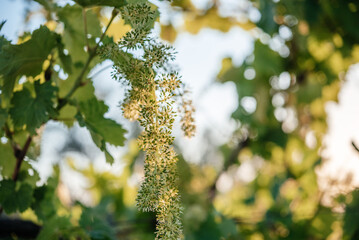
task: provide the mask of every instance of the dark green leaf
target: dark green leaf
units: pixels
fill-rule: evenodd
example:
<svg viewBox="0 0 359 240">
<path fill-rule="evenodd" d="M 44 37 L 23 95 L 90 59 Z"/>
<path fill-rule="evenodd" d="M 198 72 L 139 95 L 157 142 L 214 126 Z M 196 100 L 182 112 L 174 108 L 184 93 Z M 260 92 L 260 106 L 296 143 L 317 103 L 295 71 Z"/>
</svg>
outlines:
<svg viewBox="0 0 359 240">
<path fill-rule="evenodd" d="M 44 222 L 44 225 L 40 233 L 37 237 L 37 240 L 49 240 L 64 239 L 63 237 L 63 233 L 67 230 L 71 228 L 71 224 L 69 219 L 66 217 L 58 217 L 56 216 Z"/>
<path fill-rule="evenodd" d="M 17 207 L 16 205 L 16 201 L 14 201 L 15 191 L 15 182 L 11 180 L 2 180 L 0 183 L 0 203 L 3 208 L 7 214 L 8 213 L 15 212 Z"/>
<path fill-rule="evenodd" d="M 51 115 L 55 115 L 55 111 L 53 107 L 53 99 L 57 90 L 57 88 L 51 85 L 51 82 L 46 82 L 40 85 L 39 81 L 34 82 L 35 93 L 35 97 L 32 96 L 30 91 L 26 88 L 19 92 L 15 92 L 11 102 L 13 106 L 10 110 L 10 114 L 13 121 L 15 127 L 22 127 L 26 124 L 26 128 L 30 133 L 34 133 L 36 128 L 40 127 L 43 123 L 47 121 Z"/>
<path fill-rule="evenodd" d="M 23 184 L 21 184 L 20 189 L 17 191 L 16 196 L 18 210 L 21 212 L 25 211 L 26 209 L 30 207 L 32 200 L 33 189 L 29 184 L 25 183 Z"/>
<path fill-rule="evenodd" d="M 56 45 L 56 35 L 45 26 L 41 26 L 40 28 L 34 31 L 30 40 L 18 45 L 9 44 L 2 47 L 2 51 L 0 53 L 0 74 L 3 78 L 3 83 L 2 90 L 4 95 L 8 97 L 10 96 L 15 85 L 17 79 L 23 75 L 35 77 L 42 72 L 43 63 Z"/>
<path fill-rule="evenodd" d="M 85 229 L 92 239 L 105 239 L 107 240 L 116 239 L 114 230 L 112 228 L 109 224 L 106 219 L 106 208 L 108 204 L 108 201 L 102 201 L 99 205 L 94 208 L 85 208 L 83 212 L 79 221 L 80 226 Z"/>
<path fill-rule="evenodd" d="M 21 212 L 25 211 L 31 204 L 32 200 L 33 189 L 29 184 L 25 183 L 20 184 L 20 189 L 16 190 L 16 185 L 14 181 L 10 180 L 4 180 L 0 182 L 0 203 L 4 209 L 6 213 L 10 213 L 15 212 L 17 209 Z"/>
<path fill-rule="evenodd" d="M 40 187 L 36 188 L 34 192 L 34 196 L 35 200 L 31 207 L 35 212 L 38 218 L 43 221 L 55 215 L 56 211 L 56 199 L 57 201 L 55 189 L 56 191 L 56 185 L 51 184 L 51 183 L 55 182 L 50 180 L 48 184 Z"/>
</svg>

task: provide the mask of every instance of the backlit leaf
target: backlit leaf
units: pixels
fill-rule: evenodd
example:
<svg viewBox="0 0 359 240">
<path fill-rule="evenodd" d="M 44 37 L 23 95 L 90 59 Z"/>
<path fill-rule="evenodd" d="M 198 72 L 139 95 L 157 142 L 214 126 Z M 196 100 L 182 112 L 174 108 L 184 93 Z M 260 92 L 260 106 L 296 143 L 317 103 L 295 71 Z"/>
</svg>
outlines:
<svg viewBox="0 0 359 240">
<path fill-rule="evenodd" d="M 105 142 L 117 146 L 123 146 L 125 141 L 124 134 L 127 132 L 121 126 L 121 125 L 110 119 L 104 117 L 104 114 L 108 111 L 108 107 L 105 105 L 103 101 L 100 101 L 95 98 L 88 100 L 88 101 L 79 103 L 79 111 L 76 116 L 81 126 L 85 126 L 89 130 L 94 141 L 97 146 L 107 154 L 108 154 L 106 149 Z M 107 160 L 111 160 L 108 157 Z"/>
<path fill-rule="evenodd" d="M 2 47 L 2 51 L 0 51 L 0 74 L 3 78 L 3 83 L 2 90 L 4 95 L 8 97 L 12 95 L 11 94 L 16 82 L 22 75 L 34 77 L 41 73 L 43 64 L 52 50 L 56 45 L 56 35 L 45 26 L 42 26 L 33 32 L 30 40 L 18 45 L 9 44 Z"/>
</svg>

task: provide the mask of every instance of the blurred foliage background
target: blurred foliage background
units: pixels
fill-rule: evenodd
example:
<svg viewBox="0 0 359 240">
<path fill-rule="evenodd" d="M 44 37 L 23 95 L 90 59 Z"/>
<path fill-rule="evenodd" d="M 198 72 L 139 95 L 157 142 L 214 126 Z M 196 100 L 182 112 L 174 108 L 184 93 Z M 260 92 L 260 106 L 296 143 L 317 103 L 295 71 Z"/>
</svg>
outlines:
<svg viewBox="0 0 359 240">
<path fill-rule="evenodd" d="M 347 187 L 334 195 L 319 187 L 316 169 L 325 163 L 323 139 L 327 131 L 327 120 L 325 105 L 328 101 L 336 101 L 348 67 L 359 61 L 359 2 L 352 0 L 277 0 L 232 1 L 208 0 L 199 8 L 189 0 L 174 0 L 157 2 L 169 16 L 160 26 L 160 35 L 163 40 L 173 43 L 179 34 L 186 32 L 196 34 L 207 27 L 226 33 L 233 27 L 241 27 L 254 38 L 254 51 L 239 65 L 234 64 L 231 58 L 224 58 L 216 79 L 219 83 L 234 82 L 238 95 L 238 108 L 231 114 L 238 126 L 227 143 L 220 146 L 209 146 L 221 155 L 223 162 L 212 164 L 204 160 L 197 164 L 190 163 L 180 156 L 178 167 L 184 212 L 183 217 L 185 239 L 192 240 L 247 239 L 251 240 L 274 239 L 310 239 L 314 240 L 359 239 L 359 192 L 351 185 L 352 175 L 344 176 L 342 183 L 335 179 L 323 179 L 328 186 L 342 185 Z M 24 202 L 24 196 L 28 198 L 24 208 L 20 205 L 1 215 L 2 229 L 18 224 L 16 219 L 22 219 L 22 225 L 29 224 L 39 239 L 154 239 L 155 214 L 137 212 L 135 204 L 135 198 L 139 181 L 143 173 L 143 154 L 136 145 L 137 126 L 131 125 L 132 133 L 128 136 L 125 155 L 117 160 L 122 166 L 121 171 L 98 171 L 94 164 L 80 165 L 75 162 L 76 155 L 66 156 L 67 148 L 60 149 L 58 154 L 69 169 L 87 182 L 86 191 L 76 195 L 70 193 L 60 177 L 63 167 L 55 166 L 52 176 L 42 185 L 36 184 L 39 178 L 32 165 L 25 161 L 22 166 L 19 179 L 33 187 L 33 194 L 24 187 L 17 190 Z M 57 28 L 57 17 L 74 29 L 65 27 L 64 42 L 66 48 L 73 53 L 72 62 L 82 61 L 80 52 L 84 47 L 77 35 L 70 35 L 82 31 L 80 10 L 74 5 L 64 7 L 54 18 L 52 6 L 57 2 L 36 0 L 43 6 L 39 11 L 47 20 L 45 25 L 51 30 Z M 107 9 L 100 6 L 88 8 L 89 32 L 95 35 L 109 20 Z M 15 161 L 9 152 L 9 143 L 1 142 L 0 147 L 1 176 L 5 179 L 13 173 Z M 109 30 L 107 34 L 117 42 L 130 27 L 118 19 Z M 83 143 L 74 140 L 67 145 L 73 151 L 91 158 Z M 31 145 L 27 158 L 35 160 L 40 152 L 40 138 Z M 73 109 L 65 109 L 61 112 L 64 125 L 73 126 Z M 3 239 L 21 239 L 25 237 L 15 233 Z M 88 89 L 75 95 L 80 99 L 86 98 Z M 6 206 L 6 196 L 1 195 L 1 205 Z M 178 23 L 173 16 L 179 16 L 184 20 Z M 26 17 L 31 18 L 32 12 L 28 12 Z M 26 39 L 26 32 L 19 41 Z M 22 141 L 23 135 L 15 136 Z"/>
</svg>

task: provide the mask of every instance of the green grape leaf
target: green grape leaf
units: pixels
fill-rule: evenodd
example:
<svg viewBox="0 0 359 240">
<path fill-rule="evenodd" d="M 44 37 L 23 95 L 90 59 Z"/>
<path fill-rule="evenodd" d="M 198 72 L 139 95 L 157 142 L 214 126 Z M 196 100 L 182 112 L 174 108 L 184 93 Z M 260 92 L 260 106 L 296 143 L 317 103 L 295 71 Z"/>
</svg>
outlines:
<svg viewBox="0 0 359 240">
<path fill-rule="evenodd" d="M 75 2 L 84 7 L 99 6 L 109 6 L 118 8 L 123 6 L 127 4 L 126 0 L 74 0 Z"/>
<path fill-rule="evenodd" d="M 17 79 L 22 75 L 34 77 L 41 73 L 43 64 L 52 50 L 56 45 L 56 34 L 52 32 L 45 26 L 42 26 L 33 32 L 31 39 L 21 44 L 17 45 L 8 44 L 2 47 L 0 54 L 0 74 L 3 78 L 2 90 L 4 95 L 9 98 L 11 95 Z"/>
<path fill-rule="evenodd" d="M 10 213 L 14 212 L 18 210 L 21 212 L 25 211 L 28 207 L 30 207 L 32 201 L 33 189 L 30 185 L 26 183 L 22 183 L 19 188 L 20 189 L 16 190 L 16 185 L 14 181 L 12 180 L 2 180 L 0 183 L 0 203 L 6 213 Z"/>
<path fill-rule="evenodd" d="M 30 207 L 32 200 L 33 189 L 29 184 L 25 183 L 24 183 L 22 184 L 21 184 L 20 188 L 17 192 L 16 195 L 17 207 L 20 212 L 21 212 L 25 211 L 28 207 Z"/>
<path fill-rule="evenodd" d="M 15 92 L 11 102 L 13 106 L 10 110 L 10 114 L 13 121 L 15 127 L 22 127 L 26 124 L 26 128 L 31 134 L 35 133 L 35 129 L 39 127 L 48 120 L 50 116 L 55 115 L 56 113 L 53 107 L 53 103 L 52 99 L 56 96 L 55 95 L 57 88 L 51 85 L 51 82 L 46 82 L 42 84 L 38 80 L 34 84 L 36 98 L 32 96 L 30 91 L 26 88 L 19 92 Z"/>
<path fill-rule="evenodd" d="M 61 234 L 65 234 L 72 226 L 70 221 L 68 217 L 59 217 L 55 216 L 50 219 L 44 222 L 43 228 L 39 234 L 36 239 L 39 240 L 46 240 L 65 239 L 69 239 L 65 237 Z"/>
<path fill-rule="evenodd" d="M 38 218 L 43 221 L 55 215 L 56 213 L 56 195 L 55 191 L 56 189 L 56 185 L 50 184 L 55 181 L 49 181 L 51 183 L 40 187 L 39 187 L 34 190 L 34 196 L 35 200 L 31 206 Z"/>
<path fill-rule="evenodd" d="M 3 208 L 7 214 L 8 213 L 15 212 L 17 207 L 16 205 L 16 201 L 13 201 L 13 197 L 15 196 L 15 182 L 11 180 L 2 180 L 0 183 L 0 203 Z"/>
<path fill-rule="evenodd" d="M 107 209 L 102 206 L 104 204 L 108 205 L 107 201 L 102 201 L 99 205 L 94 208 L 84 208 L 81 217 L 79 221 L 80 226 L 86 230 L 91 239 L 116 239 L 114 229 L 107 223 L 106 218 L 106 210 Z"/>
<path fill-rule="evenodd" d="M 124 134 L 127 132 L 120 125 L 113 120 L 105 118 L 104 115 L 108 110 L 108 108 L 103 101 L 98 101 L 95 97 L 87 101 L 79 103 L 79 111 L 76 117 L 79 122 L 80 126 L 88 128 L 91 134 L 92 138 L 94 142 L 101 150 L 105 152 L 106 158 L 110 163 L 113 162 L 113 158 L 108 156 L 109 154 L 105 147 L 106 142 L 113 145 L 118 146 L 123 146 L 125 139 Z"/>
</svg>

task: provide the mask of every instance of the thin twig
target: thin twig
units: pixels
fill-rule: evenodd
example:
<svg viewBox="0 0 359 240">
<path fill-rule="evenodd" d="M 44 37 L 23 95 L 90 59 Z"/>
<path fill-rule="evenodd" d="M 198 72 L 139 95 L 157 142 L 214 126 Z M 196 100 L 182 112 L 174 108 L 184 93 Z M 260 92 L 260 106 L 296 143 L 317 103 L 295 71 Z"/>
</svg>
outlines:
<svg viewBox="0 0 359 240">
<path fill-rule="evenodd" d="M 87 49 L 88 52 L 90 49 L 88 38 L 87 22 L 86 12 L 86 8 L 83 8 L 82 11 L 83 17 L 84 31 L 85 37 L 85 41 Z"/>
<path fill-rule="evenodd" d="M 353 140 L 352 139 L 351 143 L 354 149 L 359 153 L 359 149 L 357 145 L 355 144 Z"/>
</svg>

